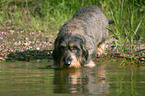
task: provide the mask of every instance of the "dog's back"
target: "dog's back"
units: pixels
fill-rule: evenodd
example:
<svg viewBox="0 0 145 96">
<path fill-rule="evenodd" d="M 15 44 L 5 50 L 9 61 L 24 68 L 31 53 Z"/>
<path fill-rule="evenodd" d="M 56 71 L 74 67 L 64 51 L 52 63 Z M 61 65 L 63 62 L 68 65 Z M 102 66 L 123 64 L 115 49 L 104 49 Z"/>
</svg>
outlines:
<svg viewBox="0 0 145 96">
<path fill-rule="evenodd" d="M 73 18 L 69 21 L 65 23 L 63 27 L 61 29 L 58 35 L 59 37 L 59 35 L 78 34 L 84 37 L 86 41 L 86 46 L 88 50 L 90 55 L 96 54 L 96 50 L 97 50 L 99 44 L 104 43 L 104 42 L 108 35 L 108 30 L 106 29 L 108 26 L 108 21 L 106 17 L 103 13 L 100 8 L 95 5 L 93 5 L 91 6 L 82 8 L 74 14 Z"/>
</svg>

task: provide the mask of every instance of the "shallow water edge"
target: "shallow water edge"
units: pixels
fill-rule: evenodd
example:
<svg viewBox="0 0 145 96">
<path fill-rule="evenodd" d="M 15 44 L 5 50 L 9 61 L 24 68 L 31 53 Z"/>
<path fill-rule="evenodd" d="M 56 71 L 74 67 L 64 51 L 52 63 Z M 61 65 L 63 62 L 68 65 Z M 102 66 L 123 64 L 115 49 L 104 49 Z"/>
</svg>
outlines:
<svg viewBox="0 0 145 96">
<path fill-rule="evenodd" d="M 6 62 L 0 62 L 0 95 L 3 96 L 10 96 L 17 95 L 26 96 L 34 95 L 38 96 L 53 95 L 80 95 L 85 96 L 87 95 L 92 96 L 101 95 L 106 96 L 115 95 L 124 96 L 122 95 L 137 96 L 135 95 L 143 96 L 145 93 L 145 76 L 144 78 L 145 72 L 145 67 L 144 65 L 139 67 L 140 68 L 132 67 L 128 67 L 124 68 L 119 66 L 119 65 L 122 61 L 122 59 L 113 59 L 99 60 L 95 61 L 96 65 L 94 68 L 82 67 L 81 68 L 76 70 L 68 69 L 62 69 L 64 70 L 56 69 L 49 69 L 45 67 L 53 64 L 53 60 L 49 59 L 50 60 L 32 60 L 29 62 L 22 61 Z"/>
</svg>

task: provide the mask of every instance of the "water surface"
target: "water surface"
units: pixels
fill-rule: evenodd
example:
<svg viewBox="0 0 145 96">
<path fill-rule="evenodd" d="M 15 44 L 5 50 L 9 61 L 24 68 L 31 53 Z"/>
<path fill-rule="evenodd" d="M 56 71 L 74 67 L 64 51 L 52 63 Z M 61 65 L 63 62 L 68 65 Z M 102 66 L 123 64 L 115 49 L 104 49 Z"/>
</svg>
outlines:
<svg viewBox="0 0 145 96">
<path fill-rule="evenodd" d="M 69 69 L 62 70 L 56 69 L 52 69 L 44 68 L 48 65 L 50 65 L 54 62 L 51 60 L 32 60 L 29 62 L 20 61 L 8 62 L 0 62 L 0 96 L 49 96 L 47 95 L 55 96 L 53 95 L 62 96 L 66 95 L 79 96 L 111 96 L 144 96 L 145 92 L 145 66 L 142 66 L 138 68 L 133 68 L 129 67 L 123 68 L 118 66 L 122 60 L 118 60 L 112 59 L 113 60 L 108 60 L 96 61 L 96 67 L 94 68 L 83 67 L 79 69 L 75 70 Z"/>
</svg>

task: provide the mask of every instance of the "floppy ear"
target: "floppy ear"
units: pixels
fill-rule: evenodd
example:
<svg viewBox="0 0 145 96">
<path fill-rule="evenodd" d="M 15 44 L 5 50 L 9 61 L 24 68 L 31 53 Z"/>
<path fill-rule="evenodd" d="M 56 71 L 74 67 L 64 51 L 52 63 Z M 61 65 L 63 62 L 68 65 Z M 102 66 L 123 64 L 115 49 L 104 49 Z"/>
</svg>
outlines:
<svg viewBox="0 0 145 96">
<path fill-rule="evenodd" d="M 82 57 L 84 63 L 87 63 L 89 54 L 85 44 L 82 44 L 82 55 L 83 59 Z"/>
<path fill-rule="evenodd" d="M 53 50 L 52 57 L 53 55 L 54 65 L 58 65 L 59 63 L 59 56 L 56 48 Z"/>
<path fill-rule="evenodd" d="M 54 62 L 54 65 L 58 65 L 59 63 L 59 54 L 57 50 L 58 43 L 58 39 L 57 37 L 54 43 L 54 49 L 52 54 Z"/>
</svg>

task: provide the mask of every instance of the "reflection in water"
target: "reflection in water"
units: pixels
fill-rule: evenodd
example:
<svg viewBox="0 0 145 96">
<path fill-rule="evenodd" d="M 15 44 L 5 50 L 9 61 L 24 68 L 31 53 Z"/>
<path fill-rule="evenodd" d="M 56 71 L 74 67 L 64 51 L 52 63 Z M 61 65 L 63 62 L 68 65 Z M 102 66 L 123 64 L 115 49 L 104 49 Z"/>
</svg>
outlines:
<svg viewBox="0 0 145 96">
<path fill-rule="evenodd" d="M 54 89 L 54 93 L 78 93 L 95 94 L 106 94 L 110 93 L 108 91 L 108 85 L 105 81 L 106 77 L 105 72 L 105 66 L 103 65 L 99 65 L 95 68 L 93 68 L 83 67 L 79 69 L 68 69 L 60 70 L 56 69 L 54 75 L 54 83 L 55 87 Z"/>
<path fill-rule="evenodd" d="M 97 61 L 96 64 L 97 65 L 95 68 L 91 68 L 83 67 L 77 70 L 71 69 L 57 70 L 45 68 L 48 64 L 48 60 L 42 60 L 36 61 L 36 60 L 29 62 L 23 62 L 19 61 L 13 62 L 0 62 L 0 96 L 53 96 L 63 96 L 69 95 L 73 96 L 75 95 L 78 96 L 89 96 L 87 95 L 99 96 L 95 94 L 106 96 L 106 94 L 110 96 L 144 96 L 145 92 L 145 66 L 143 65 L 138 68 L 134 67 L 129 67 L 124 68 L 118 65 L 122 62 L 122 60 L 118 60 L 112 59 L 113 60 Z M 54 61 L 50 61 L 49 64 L 52 65 Z M 61 93 L 60 95 L 58 94 Z"/>
</svg>

